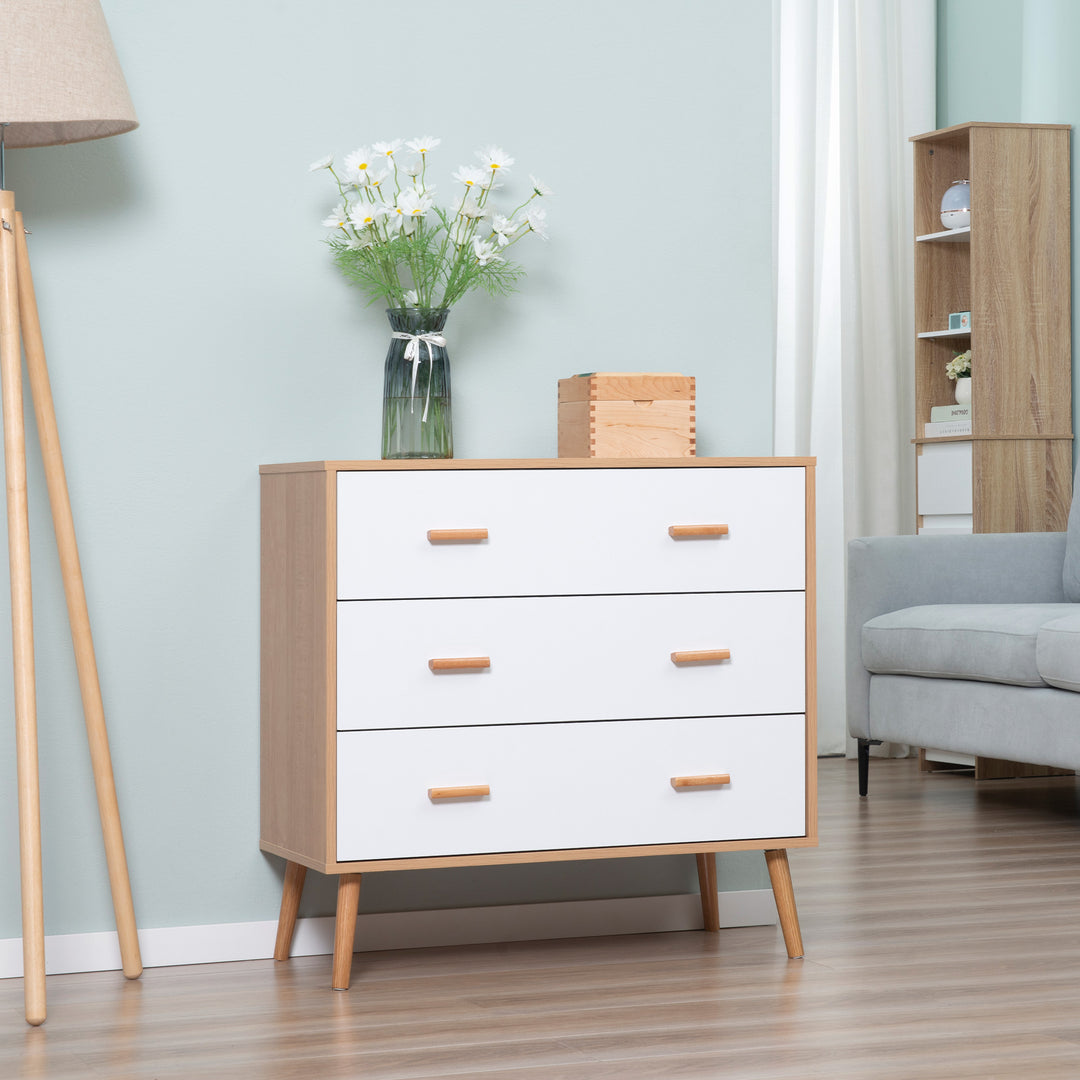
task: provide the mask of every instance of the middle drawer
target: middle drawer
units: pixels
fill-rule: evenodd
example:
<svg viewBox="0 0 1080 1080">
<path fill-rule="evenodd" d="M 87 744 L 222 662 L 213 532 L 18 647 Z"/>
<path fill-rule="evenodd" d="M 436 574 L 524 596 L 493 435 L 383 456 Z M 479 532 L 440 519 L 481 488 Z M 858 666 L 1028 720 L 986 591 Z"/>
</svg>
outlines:
<svg viewBox="0 0 1080 1080">
<path fill-rule="evenodd" d="M 339 602 L 338 607 L 337 680 L 337 725 L 339 730 L 792 712 L 805 712 L 804 593 L 715 593 Z M 672 661 L 672 653 L 718 652 L 716 659 Z"/>
</svg>

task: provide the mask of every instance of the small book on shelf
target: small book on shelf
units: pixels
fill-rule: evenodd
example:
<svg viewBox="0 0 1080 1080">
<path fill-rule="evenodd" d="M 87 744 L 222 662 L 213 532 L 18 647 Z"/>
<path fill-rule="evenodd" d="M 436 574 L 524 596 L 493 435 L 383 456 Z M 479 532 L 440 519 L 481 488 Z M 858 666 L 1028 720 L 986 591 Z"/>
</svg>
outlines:
<svg viewBox="0 0 1080 1080">
<path fill-rule="evenodd" d="M 966 420 L 971 421 L 971 404 L 948 404 L 950 405 L 933 406 L 930 411 L 930 422 L 936 422 Z"/>
<path fill-rule="evenodd" d="M 970 419 L 966 420 L 950 420 L 926 423 L 924 427 L 924 437 L 964 436 L 972 434 L 972 425 Z"/>
</svg>

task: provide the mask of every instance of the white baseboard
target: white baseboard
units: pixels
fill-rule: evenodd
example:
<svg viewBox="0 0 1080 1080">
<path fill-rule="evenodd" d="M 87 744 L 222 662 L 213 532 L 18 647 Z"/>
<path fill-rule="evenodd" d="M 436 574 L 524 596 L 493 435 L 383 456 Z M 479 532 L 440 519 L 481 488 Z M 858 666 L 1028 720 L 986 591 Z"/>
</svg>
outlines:
<svg viewBox="0 0 1080 1080">
<path fill-rule="evenodd" d="M 693 894 L 543 903 L 359 915 L 355 950 L 366 951 L 702 929 L 700 895 Z M 276 929 L 275 920 L 243 923 L 143 929 L 138 932 L 142 960 L 145 968 L 272 958 Z M 46 938 L 46 971 L 50 974 L 121 969 L 118 940 L 115 931 L 51 936 Z M 767 889 L 719 893 L 720 926 L 725 927 L 771 925 L 777 921 L 772 892 Z M 335 919 L 330 917 L 298 919 L 292 950 L 294 956 L 332 954 Z M 22 938 L 0 939 L 0 979 L 23 976 Z"/>
</svg>

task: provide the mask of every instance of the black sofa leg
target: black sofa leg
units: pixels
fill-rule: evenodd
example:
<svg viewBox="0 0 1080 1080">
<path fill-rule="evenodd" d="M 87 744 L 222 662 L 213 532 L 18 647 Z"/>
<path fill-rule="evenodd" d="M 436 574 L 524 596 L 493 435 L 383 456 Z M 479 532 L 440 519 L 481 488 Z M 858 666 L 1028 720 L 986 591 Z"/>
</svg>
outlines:
<svg viewBox="0 0 1080 1080">
<path fill-rule="evenodd" d="M 871 745 L 880 745 L 881 740 L 875 740 L 861 738 L 857 739 L 858 747 L 858 768 L 859 792 L 860 796 L 866 796 L 868 792 L 868 776 Z"/>
</svg>

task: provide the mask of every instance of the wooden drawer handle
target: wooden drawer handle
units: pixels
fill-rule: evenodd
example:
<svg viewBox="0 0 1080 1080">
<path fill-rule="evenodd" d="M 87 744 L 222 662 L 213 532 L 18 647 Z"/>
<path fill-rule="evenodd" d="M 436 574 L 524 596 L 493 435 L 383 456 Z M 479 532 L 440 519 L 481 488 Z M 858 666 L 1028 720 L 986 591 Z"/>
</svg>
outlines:
<svg viewBox="0 0 1080 1080">
<path fill-rule="evenodd" d="M 483 541 L 489 538 L 488 528 L 467 528 L 465 529 L 432 529 L 427 531 L 427 538 L 430 543 L 459 542 L 474 542 Z"/>
<path fill-rule="evenodd" d="M 731 654 L 729 649 L 716 649 L 712 650 L 686 651 L 678 651 L 670 653 L 671 661 L 676 664 L 716 662 L 730 660 Z"/>
<path fill-rule="evenodd" d="M 686 538 L 705 538 L 726 536 L 729 532 L 729 526 L 725 524 L 703 524 L 701 525 L 673 525 L 668 528 L 669 536 L 675 539 Z"/>
<path fill-rule="evenodd" d="M 474 798 L 490 796 L 490 786 L 486 784 L 454 787 L 434 787 L 428 789 L 428 798 L 433 801 L 464 798 Z"/>
<path fill-rule="evenodd" d="M 672 787 L 677 790 L 730 785 L 730 774 L 708 774 L 706 775 L 672 777 L 670 781 Z"/>
<path fill-rule="evenodd" d="M 479 670 L 491 668 L 490 657 L 482 656 L 480 657 L 458 657 L 429 659 L 428 664 L 429 668 L 432 672 L 465 670 Z"/>
</svg>

